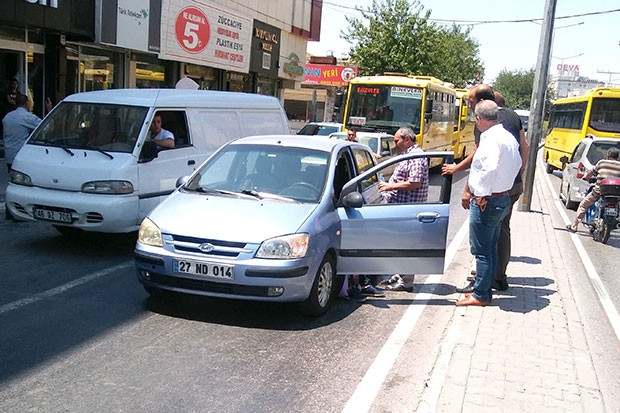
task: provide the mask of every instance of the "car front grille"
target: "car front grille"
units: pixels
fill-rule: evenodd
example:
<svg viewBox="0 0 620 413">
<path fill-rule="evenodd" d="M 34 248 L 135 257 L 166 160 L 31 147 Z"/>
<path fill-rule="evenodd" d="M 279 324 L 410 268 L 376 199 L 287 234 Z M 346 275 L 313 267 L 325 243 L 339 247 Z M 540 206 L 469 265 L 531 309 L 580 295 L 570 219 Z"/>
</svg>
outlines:
<svg viewBox="0 0 620 413">
<path fill-rule="evenodd" d="M 207 255 L 217 257 L 223 257 L 236 258 L 243 251 L 247 244 L 239 242 L 231 242 L 219 240 L 206 239 L 179 235 L 172 235 L 172 240 L 167 242 L 178 252 L 186 252 Z"/>
</svg>

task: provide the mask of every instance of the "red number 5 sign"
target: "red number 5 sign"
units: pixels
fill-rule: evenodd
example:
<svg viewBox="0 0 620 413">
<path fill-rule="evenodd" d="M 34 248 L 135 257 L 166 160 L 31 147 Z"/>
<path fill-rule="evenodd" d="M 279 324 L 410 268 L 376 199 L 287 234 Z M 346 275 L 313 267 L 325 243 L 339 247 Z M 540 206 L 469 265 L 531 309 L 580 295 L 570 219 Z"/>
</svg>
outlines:
<svg viewBox="0 0 620 413">
<path fill-rule="evenodd" d="M 199 9 L 195 7 L 186 7 L 180 11 L 176 18 L 175 27 L 176 40 L 183 50 L 189 53 L 199 53 L 205 49 L 210 39 L 210 26 L 206 15 Z"/>
</svg>

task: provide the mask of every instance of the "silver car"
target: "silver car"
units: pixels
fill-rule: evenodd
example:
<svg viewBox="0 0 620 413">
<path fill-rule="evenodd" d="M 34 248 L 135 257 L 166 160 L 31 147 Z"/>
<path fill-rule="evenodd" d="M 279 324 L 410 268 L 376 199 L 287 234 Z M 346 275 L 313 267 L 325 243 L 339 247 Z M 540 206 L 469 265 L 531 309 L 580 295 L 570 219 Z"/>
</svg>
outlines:
<svg viewBox="0 0 620 413">
<path fill-rule="evenodd" d="M 302 311 L 311 315 L 324 314 L 341 288 L 344 274 L 443 273 L 449 213 L 450 176 L 432 175 L 428 202 L 412 204 L 386 204 L 378 188 L 378 174 L 383 166 L 402 160 L 435 156 L 450 160 L 451 152 L 403 155 L 377 165 L 369 147 L 358 143 L 318 137 L 301 139 L 297 136 L 259 136 L 238 139 L 222 147 L 143 220 L 135 250 L 135 261 L 139 280 L 149 293 L 161 295 L 165 290 L 213 297 L 280 302 L 300 302 Z"/>
<path fill-rule="evenodd" d="M 605 157 L 609 148 L 614 147 L 620 148 L 620 139 L 608 138 L 598 138 L 591 135 L 588 135 L 578 143 L 570 158 L 564 156 L 560 160 L 565 164 L 562 174 L 562 179 L 560 187 L 560 197 L 567 208 L 575 210 L 587 192 L 590 186 L 589 182 L 583 180 L 583 178 L 589 171 L 593 169 L 597 162 Z"/>
</svg>

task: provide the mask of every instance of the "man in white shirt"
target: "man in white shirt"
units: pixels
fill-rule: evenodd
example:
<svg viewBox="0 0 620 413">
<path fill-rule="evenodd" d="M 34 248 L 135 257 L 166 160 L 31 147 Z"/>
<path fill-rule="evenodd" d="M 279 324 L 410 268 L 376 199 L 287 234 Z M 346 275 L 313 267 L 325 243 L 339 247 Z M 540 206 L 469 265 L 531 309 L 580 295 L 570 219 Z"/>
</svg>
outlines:
<svg viewBox="0 0 620 413">
<path fill-rule="evenodd" d="M 160 148 L 170 149 L 175 147 L 175 142 L 173 133 L 167 130 L 162 128 L 162 122 L 161 115 L 156 114 L 153 119 L 151 126 L 151 138 Z"/>
<path fill-rule="evenodd" d="M 497 245 L 502 221 L 509 211 L 511 206 L 508 191 L 512 188 L 515 178 L 521 167 L 522 163 L 518 142 L 498 121 L 498 105 L 491 100 L 483 100 L 475 107 L 476 123 L 481 132 L 479 145 L 472 160 L 467 190 L 471 195 L 470 208 L 470 250 L 476 259 L 476 279 L 473 292 L 456 302 L 456 306 L 487 306 L 491 301 L 491 292 L 497 264 Z"/>
</svg>

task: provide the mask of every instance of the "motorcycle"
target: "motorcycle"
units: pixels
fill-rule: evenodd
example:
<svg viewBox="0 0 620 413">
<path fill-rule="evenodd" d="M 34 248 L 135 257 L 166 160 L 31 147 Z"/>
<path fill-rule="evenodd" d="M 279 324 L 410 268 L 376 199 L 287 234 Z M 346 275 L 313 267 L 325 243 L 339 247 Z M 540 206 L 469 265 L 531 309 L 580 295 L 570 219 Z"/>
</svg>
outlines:
<svg viewBox="0 0 620 413">
<path fill-rule="evenodd" d="M 611 231 L 618 227 L 620 220 L 618 217 L 618 212 L 620 208 L 620 178 L 612 178 L 608 179 L 604 179 L 599 186 L 601 195 L 598 201 L 594 204 L 586 211 L 586 215 L 583 224 L 588 227 L 595 241 L 605 244 L 608 242 Z"/>
</svg>

